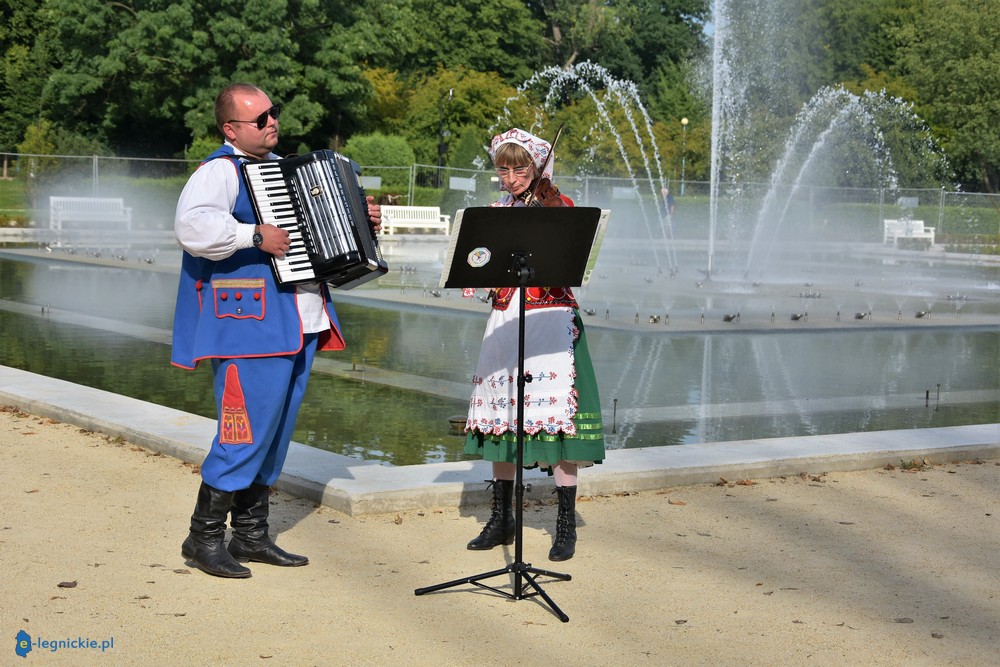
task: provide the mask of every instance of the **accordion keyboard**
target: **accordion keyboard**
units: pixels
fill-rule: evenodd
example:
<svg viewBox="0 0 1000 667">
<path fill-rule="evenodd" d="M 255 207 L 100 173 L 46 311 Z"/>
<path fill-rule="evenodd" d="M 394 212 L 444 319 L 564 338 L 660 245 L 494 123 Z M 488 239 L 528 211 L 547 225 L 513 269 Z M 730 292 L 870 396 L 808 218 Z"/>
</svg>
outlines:
<svg viewBox="0 0 1000 667">
<path fill-rule="evenodd" d="M 283 258 L 274 258 L 273 262 L 279 281 L 283 283 L 292 283 L 316 278 L 297 219 L 292 198 L 286 185 L 279 162 L 275 161 L 256 165 L 254 170 L 246 172 L 249 184 L 255 195 L 258 216 L 261 224 L 270 224 L 286 230 L 289 234 L 290 248 Z"/>
<path fill-rule="evenodd" d="M 351 160 L 330 150 L 325 150 L 279 160 L 242 163 L 242 169 L 258 221 L 284 229 L 289 233 L 290 248 L 283 258 L 271 257 L 271 264 L 279 284 L 290 285 L 311 282 L 325 282 L 339 289 L 349 289 L 379 277 L 388 271 L 368 217 L 368 206 L 360 181 L 360 168 Z"/>
</svg>

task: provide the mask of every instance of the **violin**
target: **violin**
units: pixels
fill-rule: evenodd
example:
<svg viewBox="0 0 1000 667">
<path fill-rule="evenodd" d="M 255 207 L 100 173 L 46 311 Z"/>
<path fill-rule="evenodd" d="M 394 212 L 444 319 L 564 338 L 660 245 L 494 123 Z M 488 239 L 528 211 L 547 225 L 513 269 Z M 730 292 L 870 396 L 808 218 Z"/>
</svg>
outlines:
<svg viewBox="0 0 1000 667">
<path fill-rule="evenodd" d="M 538 176 L 519 198 L 527 207 L 564 207 L 569 205 L 562 197 L 557 187 L 552 183 L 550 179 L 541 175 L 553 159 L 555 148 L 564 127 L 561 123 L 552 142 L 548 156 Z"/>
<path fill-rule="evenodd" d="M 559 189 L 552 183 L 550 179 L 542 177 L 533 182 L 531 186 L 522 193 L 519 198 L 527 207 L 563 207 L 568 205 L 561 196 Z"/>
</svg>

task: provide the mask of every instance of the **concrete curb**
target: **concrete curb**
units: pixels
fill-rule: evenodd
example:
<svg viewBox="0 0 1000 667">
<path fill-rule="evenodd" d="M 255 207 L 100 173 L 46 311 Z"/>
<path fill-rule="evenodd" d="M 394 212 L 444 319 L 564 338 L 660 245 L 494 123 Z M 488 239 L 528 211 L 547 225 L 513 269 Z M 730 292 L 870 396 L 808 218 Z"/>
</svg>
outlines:
<svg viewBox="0 0 1000 667">
<path fill-rule="evenodd" d="M 804 472 L 838 472 L 877 468 L 921 458 L 933 463 L 963 460 L 1000 458 L 1000 423 L 978 425 L 781 438 L 609 451 L 605 462 L 580 474 L 580 495 L 596 495 L 659 490 L 672 486 L 794 475 Z M 490 465 L 482 460 L 394 467 L 347 457 L 292 442 L 278 489 L 351 515 L 483 504 L 489 501 L 483 481 L 490 476 Z M 215 431 L 215 421 L 158 405 L 0 365 L 0 402 L 31 413 L 125 440 L 184 461 L 201 464 Z M 524 472 L 527 499 L 548 498 L 554 484 L 548 476 L 533 470 Z"/>
</svg>

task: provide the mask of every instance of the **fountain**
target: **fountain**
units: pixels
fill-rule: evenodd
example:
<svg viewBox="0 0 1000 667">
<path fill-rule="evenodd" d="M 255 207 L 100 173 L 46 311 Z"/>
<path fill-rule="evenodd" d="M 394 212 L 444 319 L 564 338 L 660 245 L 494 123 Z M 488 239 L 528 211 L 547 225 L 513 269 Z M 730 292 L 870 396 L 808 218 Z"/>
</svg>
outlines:
<svg viewBox="0 0 1000 667">
<path fill-rule="evenodd" d="M 565 68 L 551 67 L 537 73 L 519 86 L 515 95 L 506 101 L 502 114 L 485 135 L 491 135 L 506 128 L 523 124 L 527 131 L 541 133 L 542 111 L 551 113 L 565 98 L 582 95 L 595 106 L 597 118 L 587 135 L 576 139 L 577 143 L 586 145 L 591 135 L 603 130 L 611 136 L 631 187 L 638 194 L 641 180 L 643 189 L 657 194 L 665 184 L 659 150 L 655 138 L 651 120 L 634 83 L 617 79 L 600 65 L 587 61 Z M 676 256 L 673 245 L 669 240 L 669 226 L 664 224 L 666 213 L 665 204 L 659 196 L 637 198 L 637 211 L 643 224 L 645 238 L 668 241 L 662 246 L 653 246 L 654 265 L 662 269 L 665 265 L 672 274 L 676 271 Z M 637 173 L 621 132 L 612 119 L 613 112 L 623 116 L 641 162 L 642 173 Z M 558 173 L 558 179 L 564 191 L 568 191 L 567 184 L 577 185 L 580 179 Z M 485 168 L 485 159 L 481 156 L 475 161 L 478 168 Z M 540 95 L 540 101 L 532 101 L 531 94 Z M 529 113 L 532 117 L 525 120 L 524 113 Z M 557 168 L 559 150 L 557 146 Z"/>
</svg>

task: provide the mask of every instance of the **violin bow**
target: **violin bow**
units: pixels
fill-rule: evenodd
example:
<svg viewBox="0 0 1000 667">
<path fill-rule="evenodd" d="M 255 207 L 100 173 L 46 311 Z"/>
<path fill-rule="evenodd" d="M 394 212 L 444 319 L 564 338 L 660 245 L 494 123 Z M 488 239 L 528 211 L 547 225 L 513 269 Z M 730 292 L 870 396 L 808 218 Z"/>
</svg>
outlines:
<svg viewBox="0 0 1000 667">
<path fill-rule="evenodd" d="M 558 128 L 555 135 L 550 145 L 550 152 L 542 166 L 539 174 L 531 193 L 531 198 L 527 201 L 532 201 L 536 200 L 539 187 L 543 178 L 542 174 L 549 167 L 553 160 L 556 145 L 564 129 L 564 123 L 561 123 Z"/>
</svg>

